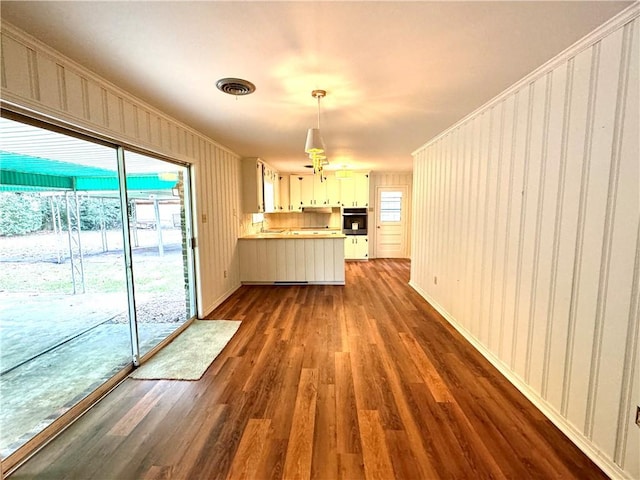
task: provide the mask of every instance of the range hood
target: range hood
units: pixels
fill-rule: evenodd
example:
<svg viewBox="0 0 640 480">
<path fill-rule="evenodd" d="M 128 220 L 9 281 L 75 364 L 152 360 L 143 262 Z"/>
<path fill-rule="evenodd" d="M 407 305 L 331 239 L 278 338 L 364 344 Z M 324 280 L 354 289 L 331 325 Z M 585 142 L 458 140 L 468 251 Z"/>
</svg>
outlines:
<svg viewBox="0 0 640 480">
<path fill-rule="evenodd" d="M 332 207 L 320 206 L 307 206 L 302 208 L 303 213 L 304 212 L 317 213 L 332 213 Z"/>
</svg>

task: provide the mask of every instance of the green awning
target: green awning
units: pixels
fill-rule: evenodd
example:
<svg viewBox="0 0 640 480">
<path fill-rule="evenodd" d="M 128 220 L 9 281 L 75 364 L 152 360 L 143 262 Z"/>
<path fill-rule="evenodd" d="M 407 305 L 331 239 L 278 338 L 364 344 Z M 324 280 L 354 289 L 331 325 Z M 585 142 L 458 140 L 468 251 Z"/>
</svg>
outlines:
<svg viewBox="0 0 640 480">
<path fill-rule="evenodd" d="M 117 191 L 119 187 L 117 171 L 77 164 L 13 153 L 0 151 L 0 190 L 9 191 L 41 191 L 64 190 L 89 191 Z M 178 178 L 177 173 L 127 174 L 127 189 L 140 191 L 147 190 L 168 190 L 175 188 Z"/>
</svg>

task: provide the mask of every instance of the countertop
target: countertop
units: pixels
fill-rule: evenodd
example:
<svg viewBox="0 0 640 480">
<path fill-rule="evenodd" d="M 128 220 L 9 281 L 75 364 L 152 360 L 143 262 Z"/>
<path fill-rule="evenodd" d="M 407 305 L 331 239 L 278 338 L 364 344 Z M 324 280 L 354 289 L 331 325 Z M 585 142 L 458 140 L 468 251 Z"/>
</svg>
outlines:
<svg viewBox="0 0 640 480">
<path fill-rule="evenodd" d="M 333 238 L 347 238 L 340 229 L 310 229 L 284 229 L 270 230 L 260 233 L 241 236 L 240 239 L 310 239 Z"/>
</svg>

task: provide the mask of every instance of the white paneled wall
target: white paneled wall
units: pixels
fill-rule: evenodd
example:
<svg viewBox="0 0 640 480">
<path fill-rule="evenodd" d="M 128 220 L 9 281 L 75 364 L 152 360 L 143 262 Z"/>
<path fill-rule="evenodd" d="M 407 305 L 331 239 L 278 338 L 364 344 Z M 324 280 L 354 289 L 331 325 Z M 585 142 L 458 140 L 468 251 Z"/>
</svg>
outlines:
<svg viewBox="0 0 640 480">
<path fill-rule="evenodd" d="M 412 196 L 413 176 L 411 172 L 371 172 L 369 184 L 370 199 L 369 204 L 368 229 L 370 245 L 376 245 L 376 212 L 375 210 L 377 205 L 376 192 L 377 187 L 399 187 L 406 186 L 408 194 L 405 204 L 407 209 L 407 221 L 405 226 L 406 244 L 406 258 L 410 257 L 411 251 L 411 220 Z M 370 258 L 375 258 L 374 253 L 375 248 L 370 248 Z"/>
<path fill-rule="evenodd" d="M 2 21 L 1 44 L 1 97 L 3 107 L 93 135 L 124 145 L 143 149 L 150 153 L 192 164 L 195 182 L 195 209 L 194 216 L 197 245 L 196 254 L 199 283 L 198 287 L 199 315 L 207 314 L 240 285 L 236 244 L 241 222 L 240 211 L 239 157 L 224 147 L 139 100 L 11 25 Z"/>
<path fill-rule="evenodd" d="M 414 175 L 413 246 L 411 284 L 587 453 L 613 477 L 640 478 L 640 429 L 634 424 L 638 393 L 638 350 L 640 183 L 639 117 L 640 4 L 636 4 L 415 152 Z"/>
</svg>

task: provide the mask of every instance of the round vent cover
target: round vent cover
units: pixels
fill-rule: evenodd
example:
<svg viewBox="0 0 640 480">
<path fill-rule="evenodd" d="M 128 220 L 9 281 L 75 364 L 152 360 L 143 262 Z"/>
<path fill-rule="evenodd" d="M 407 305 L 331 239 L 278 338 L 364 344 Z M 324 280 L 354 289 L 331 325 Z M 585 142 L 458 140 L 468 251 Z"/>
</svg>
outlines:
<svg viewBox="0 0 640 480">
<path fill-rule="evenodd" d="M 254 84 L 246 80 L 235 78 L 224 78 L 216 81 L 216 87 L 221 91 L 228 94 L 236 96 L 248 95 L 254 92 L 256 88 Z"/>
</svg>

